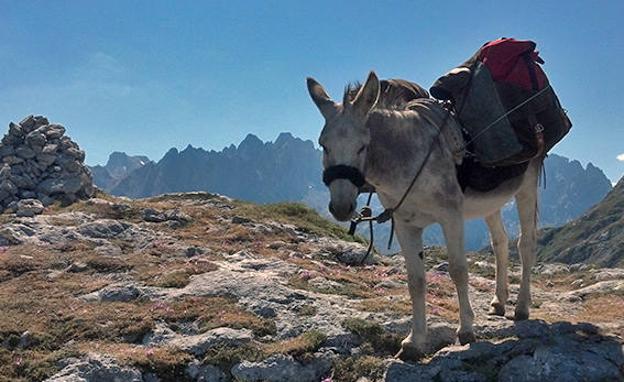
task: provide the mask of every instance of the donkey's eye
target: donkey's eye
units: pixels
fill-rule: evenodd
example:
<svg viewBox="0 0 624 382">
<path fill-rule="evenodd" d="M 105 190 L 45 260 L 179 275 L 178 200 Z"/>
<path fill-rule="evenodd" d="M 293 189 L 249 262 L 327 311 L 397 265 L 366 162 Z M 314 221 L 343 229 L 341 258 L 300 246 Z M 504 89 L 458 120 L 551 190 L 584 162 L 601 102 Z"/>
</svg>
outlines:
<svg viewBox="0 0 624 382">
<path fill-rule="evenodd" d="M 361 147 L 357 152 L 358 155 L 362 153 L 366 148 L 366 147 L 365 145 Z"/>
</svg>

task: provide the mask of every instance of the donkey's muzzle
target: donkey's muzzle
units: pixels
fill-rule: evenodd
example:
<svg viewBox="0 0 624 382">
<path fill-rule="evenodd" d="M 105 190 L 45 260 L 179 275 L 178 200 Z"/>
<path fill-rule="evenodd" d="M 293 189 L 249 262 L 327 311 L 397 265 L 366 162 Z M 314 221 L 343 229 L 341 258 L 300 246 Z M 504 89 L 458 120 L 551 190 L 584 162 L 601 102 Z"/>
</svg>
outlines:
<svg viewBox="0 0 624 382">
<path fill-rule="evenodd" d="M 335 205 L 334 203 L 330 202 L 328 207 L 331 214 L 339 221 L 348 221 L 353 215 L 356 207 L 356 203 L 352 203 L 340 205 Z"/>
<path fill-rule="evenodd" d="M 323 173 L 323 180 L 324 184 L 328 187 L 334 180 L 341 179 L 346 179 L 350 181 L 353 185 L 359 189 L 363 187 L 366 183 L 365 178 L 361 171 L 357 168 L 352 166 L 344 165 L 335 165 L 326 168 Z"/>
</svg>

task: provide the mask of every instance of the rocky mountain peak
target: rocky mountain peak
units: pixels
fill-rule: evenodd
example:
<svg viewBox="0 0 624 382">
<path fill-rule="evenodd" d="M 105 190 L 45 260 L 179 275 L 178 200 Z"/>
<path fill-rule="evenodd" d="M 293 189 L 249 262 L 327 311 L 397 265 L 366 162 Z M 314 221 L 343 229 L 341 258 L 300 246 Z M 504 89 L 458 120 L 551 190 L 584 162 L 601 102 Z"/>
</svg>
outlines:
<svg viewBox="0 0 624 382">
<path fill-rule="evenodd" d="M 134 171 L 151 163 L 150 159 L 147 156 L 137 155 L 132 156 L 125 153 L 126 152 L 117 152 L 110 153 L 107 163 L 103 166 L 97 165 L 90 168 L 96 185 L 105 191 L 109 191 L 117 185 L 122 180 Z"/>
<path fill-rule="evenodd" d="M 238 151 L 243 155 L 252 155 L 262 150 L 264 146 L 264 142 L 257 137 L 256 135 L 252 134 L 248 134 L 241 142 L 238 147 Z"/>
</svg>

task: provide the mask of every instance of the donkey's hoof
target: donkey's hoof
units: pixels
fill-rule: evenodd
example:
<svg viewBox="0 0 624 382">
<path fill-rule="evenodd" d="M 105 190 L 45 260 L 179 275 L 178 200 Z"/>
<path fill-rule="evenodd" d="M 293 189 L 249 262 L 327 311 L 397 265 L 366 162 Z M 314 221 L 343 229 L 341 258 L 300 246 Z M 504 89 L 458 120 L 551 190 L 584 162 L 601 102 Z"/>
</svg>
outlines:
<svg viewBox="0 0 624 382">
<path fill-rule="evenodd" d="M 407 346 L 402 346 L 401 350 L 395 355 L 395 358 L 401 359 L 403 361 L 418 361 L 424 357 L 424 353 L 416 348 L 415 347 Z"/>
<path fill-rule="evenodd" d="M 488 311 L 487 315 L 503 316 L 504 318 L 505 314 L 505 306 L 502 304 L 497 303 L 493 303 Z"/>
<path fill-rule="evenodd" d="M 472 332 L 459 332 L 458 335 L 459 341 L 461 345 L 464 345 L 470 343 L 476 342 L 476 338 L 475 334 L 471 331 Z"/>
<path fill-rule="evenodd" d="M 528 320 L 529 318 L 529 313 L 527 312 L 521 311 L 516 309 L 514 315 L 514 319 L 515 321 L 519 321 Z"/>
</svg>

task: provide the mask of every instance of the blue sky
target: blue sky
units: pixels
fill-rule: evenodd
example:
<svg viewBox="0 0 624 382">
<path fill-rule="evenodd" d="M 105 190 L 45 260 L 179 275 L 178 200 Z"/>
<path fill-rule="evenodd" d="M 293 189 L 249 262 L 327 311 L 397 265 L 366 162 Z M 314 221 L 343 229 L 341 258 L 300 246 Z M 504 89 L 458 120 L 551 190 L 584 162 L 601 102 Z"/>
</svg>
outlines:
<svg viewBox="0 0 624 382">
<path fill-rule="evenodd" d="M 536 40 L 546 63 L 544 67 L 574 123 L 573 131 L 553 151 L 601 167 L 613 181 L 624 175 L 624 161 L 616 158 L 624 152 L 624 79 L 624 35 L 622 25 L 624 1 L 461 2 L 399 1 L 112 1 L 0 1 L 0 123 L 5 124 L 31 113 L 42 114 L 67 127 L 70 135 L 86 150 L 88 163 L 103 163 L 111 151 L 117 150 L 158 159 L 171 147 L 183 148 L 188 144 L 216 150 L 241 140 L 249 131 L 266 140 L 273 140 L 282 130 L 316 141 L 323 120 L 307 96 L 304 78 L 312 74 L 336 97 L 348 81 L 363 80 L 371 68 L 382 77 L 407 78 L 428 88 L 438 76 L 467 58 L 485 41 L 504 36 Z"/>
</svg>

